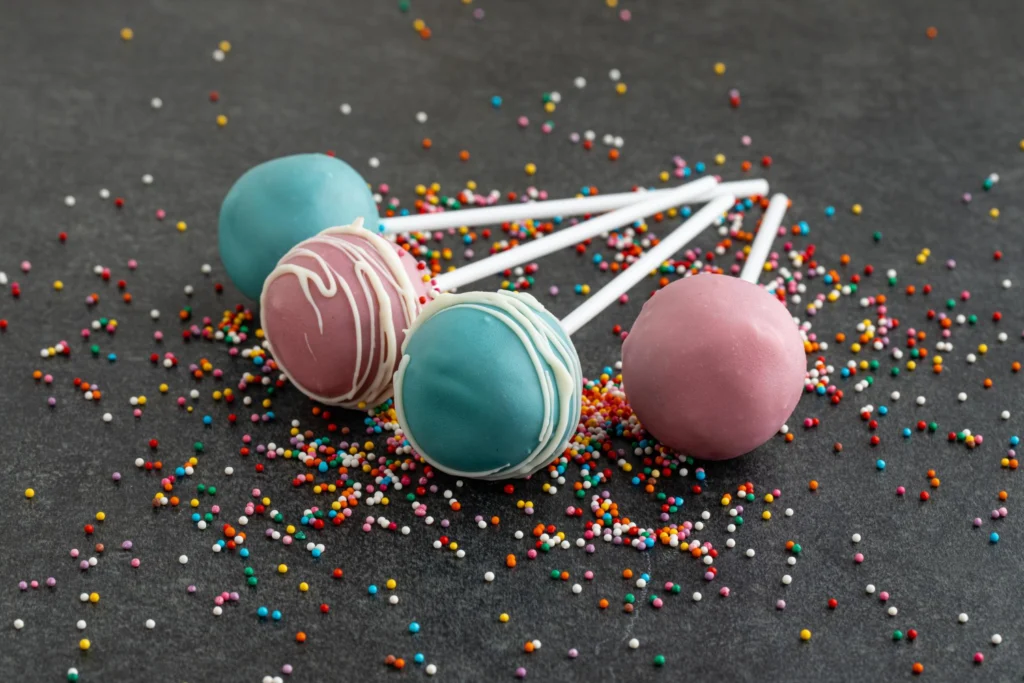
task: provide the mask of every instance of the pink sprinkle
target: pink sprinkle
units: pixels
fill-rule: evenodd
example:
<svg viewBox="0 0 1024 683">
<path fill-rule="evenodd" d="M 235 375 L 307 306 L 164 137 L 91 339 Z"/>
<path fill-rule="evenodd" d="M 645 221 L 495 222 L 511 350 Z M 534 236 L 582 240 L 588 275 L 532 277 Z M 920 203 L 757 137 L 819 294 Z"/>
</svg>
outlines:
<svg viewBox="0 0 1024 683">
<path fill-rule="evenodd" d="M 557 296 L 559 292 L 559 288 L 556 286 L 552 285 L 549 289 L 549 294 L 552 296 Z"/>
<path fill-rule="evenodd" d="M 154 340 L 158 341 L 158 342 L 163 340 L 163 334 L 161 331 L 157 330 L 158 331 L 155 331 L 153 336 Z"/>
<path fill-rule="evenodd" d="M 134 259 L 130 259 L 127 264 L 129 269 L 131 270 L 135 270 L 138 266 L 138 262 Z"/>
<path fill-rule="evenodd" d="M 140 560 L 137 558 L 133 558 L 130 563 L 133 568 L 138 568 L 140 565 Z M 189 592 L 195 592 L 193 591 L 195 590 L 191 591 Z"/>
<path fill-rule="evenodd" d="M 983 523 L 982 519 L 980 518 L 975 518 L 973 521 L 973 525 L 976 527 L 981 527 Z"/>
<path fill-rule="evenodd" d="M 31 269 L 31 263 L 26 260 L 21 262 L 20 266 L 21 270 L 25 273 L 28 273 Z"/>
<path fill-rule="evenodd" d="M 594 576 L 594 575 L 593 571 L 589 570 L 587 570 L 584 574 L 584 578 L 589 581 L 589 580 L 593 580 Z"/>
<path fill-rule="evenodd" d="M 715 573 L 709 571 L 704 574 L 704 579 L 707 581 L 712 581 L 715 577 Z"/>
<path fill-rule="evenodd" d="M 741 144 L 744 146 L 749 146 L 752 142 L 752 138 L 748 135 L 743 135 L 741 138 Z"/>
<path fill-rule="evenodd" d="M 187 592 L 191 594 L 195 594 L 197 591 L 197 587 L 194 585 L 189 585 L 187 588 Z"/>
<path fill-rule="evenodd" d="M 631 20 L 631 11 L 627 9 L 620 10 L 619 17 L 622 22 L 627 22 Z"/>
<path fill-rule="evenodd" d="M 1008 511 L 1006 507 L 1001 507 L 1000 506 L 999 511 L 1001 517 L 1005 517 L 1008 515 Z"/>
<path fill-rule="evenodd" d="M 883 591 L 879 593 L 879 598 L 881 602 L 886 602 L 889 598 L 890 597 L 888 592 L 884 591 Z"/>
<path fill-rule="evenodd" d="M 285 664 L 284 666 L 283 664 L 281 671 L 286 675 L 290 675 L 293 671 L 293 667 L 289 664 Z"/>
<path fill-rule="evenodd" d="M 526 128 L 529 123 L 529 119 L 525 116 L 521 116 L 517 119 L 517 123 L 520 128 Z"/>
<path fill-rule="evenodd" d="M 896 495 L 901 496 L 905 495 L 905 487 L 903 486 L 898 486 L 896 490 Z"/>
<path fill-rule="evenodd" d="M 999 519 L 1000 515 L 999 510 L 995 509 L 991 511 L 991 518 L 994 519 Z"/>
<path fill-rule="evenodd" d="M 660 598 L 655 598 L 652 602 L 652 606 L 657 609 L 660 609 L 663 605 L 663 600 Z"/>
<path fill-rule="evenodd" d="M 784 610 L 786 607 L 786 602 L 781 599 L 776 602 L 776 608 L 779 610 Z"/>
<path fill-rule="evenodd" d="M 976 652 L 974 655 L 973 659 L 976 664 L 980 664 L 984 662 L 984 655 L 980 652 Z"/>
<path fill-rule="evenodd" d="M 856 553 L 853 558 L 855 563 L 859 564 L 863 562 L 864 560 L 864 555 L 861 553 Z"/>
<path fill-rule="evenodd" d="M 729 587 L 723 586 L 719 591 L 719 595 L 723 597 L 729 597 L 730 593 L 730 591 Z"/>
<path fill-rule="evenodd" d="M 79 551 L 80 550 L 72 548 L 70 552 L 70 556 L 73 558 L 77 558 L 79 555 Z"/>
<path fill-rule="evenodd" d="M 530 549 L 527 554 L 528 559 L 534 559 L 537 557 L 537 553 L 535 549 Z"/>
<path fill-rule="evenodd" d="M 962 196 L 962 201 L 966 204 L 971 202 L 972 200 L 972 194 L 970 193 L 964 193 Z"/>
<path fill-rule="evenodd" d="M 162 209 L 158 209 L 155 214 L 157 220 L 163 220 L 166 216 L 166 212 Z"/>
</svg>

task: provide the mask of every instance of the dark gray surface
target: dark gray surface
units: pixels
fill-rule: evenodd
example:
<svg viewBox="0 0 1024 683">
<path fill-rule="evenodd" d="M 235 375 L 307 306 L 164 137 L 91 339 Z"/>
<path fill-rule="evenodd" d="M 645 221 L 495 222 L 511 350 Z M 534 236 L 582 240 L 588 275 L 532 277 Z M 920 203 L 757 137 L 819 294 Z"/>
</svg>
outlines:
<svg viewBox="0 0 1024 683">
<path fill-rule="evenodd" d="M 601 2 L 417 2 L 406 16 L 384 0 L 71 2 L 5 0 L 0 6 L 0 269 L 23 285 L 21 301 L 0 288 L 0 317 L 11 320 L 0 344 L 0 680 L 54 681 L 75 665 L 84 681 L 258 681 L 291 662 L 297 682 L 423 676 L 410 659 L 422 650 L 444 680 L 506 680 L 522 665 L 532 680 L 891 680 L 911 678 L 911 663 L 924 662 L 926 680 L 1017 680 L 1022 660 L 1015 475 L 998 464 L 1024 404 L 1009 362 L 1020 357 L 1020 288 L 1003 291 L 997 283 L 1020 272 L 1020 47 L 1020 3 L 851 0 L 824 2 L 622 2 L 635 16 L 624 24 Z M 611 191 L 654 181 L 677 152 L 693 162 L 727 154 L 726 175 L 738 177 L 738 160 L 772 154 L 771 183 L 795 200 L 789 220 L 810 220 L 821 263 L 833 268 L 842 252 L 877 268 L 864 293 L 891 292 L 880 275 L 896 267 L 904 284 L 934 284 L 931 302 L 891 290 L 893 315 L 938 337 L 923 312 L 967 288 L 980 325 L 956 330 L 946 373 L 879 374 L 875 388 L 834 407 L 807 397 L 792 420 L 817 415 L 823 424 L 788 446 L 777 440 L 739 461 L 708 466 L 707 494 L 692 496 L 687 478 L 662 489 L 686 496 L 685 520 L 711 510 L 710 528 L 698 536 L 724 549 L 726 519 L 717 497 L 746 480 L 784 492 L 771 523 L 760 522 L 757 502 L 710 586 L 690 557 L 661 548 L 645 554 L 600 544 L 596 555 L 559 551 L 529 563 L 512 531 L 552 522 L 577 539 L 583 524 L 563 517 L 569 491 L 546 497 L 534 481 L 507 498 L 498 487 L 467 484 L 458 493 L 464 510 L 447 514 L 466 559 L 430 548 L 438 532 L 418 524 L 405 504 L 392 504 L 385 515 L 414 529 L 407 538 L 347 524 L 315 535 L 329 547 L 321 562 L 260 538 L 265 520 L 248 527 L 261 586 L 245 590 L 241 559 L 209 552 L 217 531 L 195 532 L 185 511 L 149 511 L 160 482 L 131 465 L 155 436 L 165 463 L 183 462 L 197 438 L 207 444 L 200 480 L 218 485 L 223 520 L 234 520 L 256 485 L 293 521 L 314 499 L 289 483 L 300 468 L 279 460 L 261 476 L 236 455 L 242 432 L 282 443 L 290 418 L 309 424 L 309 403 L 292 390 L 275 400 L 276 425 L 228 428 L 205 380 L 196 414 L 178 412 L 172 398 L 192 387 L 185 372 L 151 368 L 151 307 L 183 365 L 208 356 L 235 381 L 244 366 L 210 344 L 181 344 L 174 314 L 184 304 L 214 317 L 240 299 L 230 286 L 217 297 L 216 209 L 231 181 L 253 163 L 285 153 L 334 149 L 375 183 L 388 182 L 406 203 L 419 181 L 522 190 L 524 163 L 538 163 L 537 185 L 564 196 L 586 182 Z M 639 290 L 628 307 L 610 310 L 574 338 L 587 374 L 618 359 L 610 326 L 632 322 L 644 297 Z M 571 285 L 604 281 L 587 261 L 567 252 L 544 260 L 537 282 L 561 285 L 564 294 L 544 302 L 559 316 L 576 304 Z M 617 471 L 609 488 L 625 513 L 645 526 L 656 525 L 658 507 Z M 115 365 L 89 357 L 76 332 L 101 314 L 120 320 L 118 335 L 98 342 L 121 357 Z M 685 588 L 657 612 L 619 574 L 626 566 L 652 574 L 652 588 L 673 580 Z M 845 299 L 814 319 L 820 334 L 850 333 L 867 312 Z M 611 165 L 600 146 L 588 154 L 565 141 L 570 130 L 623 135 L 623 158 Z M 875 450 L 856 410 L 868 403 L 891 405 Z M 540 135 L 540 95 L 555 89 L 563 94 L 553 136 Z M 67 552 L 99 540 L 108 545 L 98 567 L 82 575 Z M 99 262 L 130 281 L 131 307 L 90 272 Z M 986 436 L 974 452 L 945 444 L 944 432 L 962 427 Z M 69 385 L 75 375 L 101 384 L 103 404 L 87 405 Z M 957 199 L 995 170 L 1002 183 L 965 209 Z M 400 606 L 366 597 L 366 585 L 399 581 Z M 939 421 L 941 433 L 902 441 L 898 431 L 920 419 Z M 41 361 L 37 350 L 64 338 L 76 347 L 72 359 Z M 1010 518 L 994 525 L 987 519 L 1000 489 L 1010 491 Z M 915 500 L 932 466 L 944 483 L 926 506 Z M 241 603 L 212 618 L 212 596 L 239 589 Z M 53 575 L 58 588 L 21 594 L 16 583 Z M 891 593 L 898 617 L 863 592 L 867 582 Z M 142 393 L 151 399 L 142 421 L 132 419 L 127 398 Z M 90 542 L 81 529 L 101 508 L 109 518 Z M 87 619 L 92 651 L 79 654 L 76 620 Z M 409 27 L 415 17 L 427 19 L 435 37 L 423 43 Z M 37 367 L 55 374 L 54 389 L 35 386 L 29 374 Z M 619 67 L 630 92 L 617 98 L 606 74 Z M 280 625 L 257 621 L 259 604 L 285 612 Z M 100 186 L 128 200 L 120 212 L 96 197 Z M 787 538 L 806 549 L 796 567 L 785 566 Z M 1011 340 L 999 346 L 990 317 L 997 308 Z M 920 630 L 916 644 L 891 642 L 892 628 Z M 502 516 L 500 529 L 476 530 L 475 514 Z M 588 568 L 598 576 L 575 598 L 569 587 Z M 865 564 L 853 565 L 853 532 L 864 534 Z M 976 366 L 962 360 L 981 341 L 993 348 Z M 381 664 L 389 652 L 411 662 L 400 675 Z M 630 617 L 619 608 L 627 591 L 645 603 Z M 224 64 L 209 57 L 222 38 L 234 45 Z M 531 498 L 539 511 L 528 519 L 513 504 Z M 80 591 L 101 592 L 99 605 L 79 605 Z M 727 90 L 741 89 L 742 108 L 728 109 Z M 547 577 L 555 567 L 574 573 L 567 585 Z M 95 290 L 103 303 L 88 311 L 81 301 Z M 523 655 L 522 643 L 541 639 L 543 650 Z M 503 568 L 508 551 L 521 557 L 515 572 Z M 933 251 L 924 267 L 912 261 L 923 246 Z M 513 119 L 526 113 L 531 130 L 518 132 Z M 122 25 L 136 31 L 129 45 L 117 38 Z M 658 651 L 669 659 L 661 671 L 649 664 Z M 445 503 L 433 495 L 430 511 L 441 518 Z M 208 430 L 198 420 L 208 410 L 218 421 Z M 837 366 L 849 356 L 836 348 L 827 355 Z M 347 572 L 340 583 L 327 577 L 333 565 Z M 506 100 L 501 112 L 488 107 L 494 93 Z M 729 65 L 724 78 L 711 73 L 716 60 Z M 127 537 L 137 546 L 131 554 L 115 549 Z M 892 493 L 902 483 L 913 496 L 900 501 Z M 474 155 L 464 167 L 455 156 L 464 147 Z M 281 560 L 292 568 L 285 578 L 272 573 Z M 414 638 L 405 629 L 414 618 L 424 629 Z M 895 406 L 885 398 L 896 387 L 905 397 Z M 172 219 L 189 221 L 186 235 L 175 232 Z M 571 86 L 578 74 L 590 82 L 582 93 Z M 1003 536 L 997 547 L 985 540 L 993 527 Z M 231 117 L 223 131 L 213 123 L 218 112 Z M 123 266 L 130 257 L 142 264 L 133 276 Z M 988 657 L 982 668 L 970 662 L 977 649 Z M 169 212 L 164 224 L 151 218 L 158 206 Z M 435 144 L 429 153 L 417 145 L 428 134 Z"/>
</svg>

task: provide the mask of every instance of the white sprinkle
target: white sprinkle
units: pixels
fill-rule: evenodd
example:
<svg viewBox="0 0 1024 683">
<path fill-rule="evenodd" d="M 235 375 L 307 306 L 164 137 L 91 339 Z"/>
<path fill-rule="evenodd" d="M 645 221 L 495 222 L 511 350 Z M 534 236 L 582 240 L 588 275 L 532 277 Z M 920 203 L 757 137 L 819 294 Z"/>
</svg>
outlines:
<svg viewBox="0 0 1024 683">
<path fill-rule="evenodd" d="M 203 264 L 201 267 L 201 272 L 204 274 L 209 274 L 212 272 L 212 268 L 210 264 Z"/>
<path fill-rule="evenodd" d="M 753 558 L 755 555 L 755 550 L 752 548 L 748 548 L 745 553 L 747 558 Z"/>
<path fill-rule="evenodd" d="M 970 353 L 966 356 L 966 359 L 967 363 L 972 364 L 976 362 L 977 359 L 975 355 L 976 354 Z"/>
<path fill-rule="evenodd" d="M 964 392 L 960 392 L 957 397 L 959 402 L 965 402 L 967 399 L 967 394 Z"/>
<path fill-rule="evenodd" d="M 1003 411 L 1002 411 L 1000 417 L 1004 420 L 1009 420 L 1011 416 L 1010 412 L 1006 410 L 1005 410 Z"/>
<path fill-rule="evenodd" d="M 572 592 L 577 595 L 581 593 L 583 589 L 581 585 L 579 584 L 574 584 L 572 588 Z"/>
<path fill-rule="evenodd" d="M 153 320 L 158 320 L 160 316 L 160 313 L 158 309 L 153 309 L 150 311 L 150 315 Z"/>
<path fill-rule="evenodd" d="M 103 420 L 105 423 L 109 423 L 113 421 L 113 417 L 111 413 L 105 413 L 103 416 Z"/>
<path fill-rule="evenodd" d="M 963 624 L 968 622 L 969 618 L 969 616 L 965 613 L 961 613 L 958 615 L 958 619 L 959 623 Z"/>
<path fill-rule="evenodd" d="M 416 121 L 422 124 L 427 122 L 428 116 L 426 112 L 421 111 L 416 114 Z"/>
<path fill-rule="evenodd" d="M 1007 279 L 1004 279 L 1001 284 L 1004 289 L 1008 289 L 1011 288 L 1012 284 L 1011 280 Z"/>
<path fill-rule="evenodd" d="M 76 627 L 80 630 L 84 630 L 87 626 L 87 624 L 85 620 L 78 620 L 76 624 Z"/>
<path fill-rule="evenodd" d="M 188 563 L 189 559 L 187 555 L 182 554 L 184 555 L 179 556 L 178 560 L 180 564 L 184 565 Z"/>
<path fill-rule="evenodd" d="M 191 285 L 186 285 L 183 290 L 185 295 L 187 296 L 191 296 L 194 292 L 194 287 Z"/>
<path fill-rule="evenodd" d="M 645 579 L 641 578 L 637 580 L 636 584 L 635 584 L 637 588 L 642 589 L 646 588 L 647 582 Z"/>
<path fill-rule="evenodd" d="M 868 584 L 865 589 L 865 592 L 870 595 L 875 593 L 876 587 L 872 584 Z"/>
<path fill-rule="evenodd" d="M 702 594 L 699 592 L 694 592 L 692 596 L 692 600 L 695 602 L 698 602 L 702 600 Z"/>
<path fill-rule="evenodd" d="M 221 606 L 215 606 L 212 611 L 213 615 L 216 616 L 221 616 L 223 612 L 223 610 Z"/>
<path fill-rule="evenodd" d="M 99 197 L 104 200 L 109 199 L 111 194 L 109 190 L 105 188 L 101 188 L 99 191 Z M 99 271 L 102 272 L 102 267 Z"/>
<path fill-rule="evenodd" d="M 376 157 L 371 157 L 368 162 L 370 167 L 373 168 L 378 168 L 380 165 L 380 160 Z"/>
<path fill-rule="evenodd" d="M 159 97 L 155 97 L 151 99 L 150 105 L 152 109 L 160 109 L 163 105 L 163 100 Z"/>
<path fill-rule="evenodd" d="M 896 391 L 893 391 L 890 395 L 891 400 L 895 401 L 899 400 L 900 396 L 900 392 Z"/>
<path fill-rule="evenodd" d="M 426 674 L 431 676 L 435 675 L 437 671 L 437 667 L 433 664 L 428 664 L 425 670 Z"/>
<path fill-rule="evenodd" d="M 634 638 L 633 638 L 629 641 L 628 645 L 631 649 L 635 649 L 639 648 L 640 643 L 638 639 Z"/>
<path fill-rule="evenodd" d="M 152 184 L 154 179 L 152 175 L 150 174 L 144 174 L 142 177 L 142 182 L 147 185 L 148 185 Z"/>
<path fill-rule="evenodd" d="M 229 467 L 225 467 L 224 472 L 225 475 L 229 476 L 233 475 L 234 472 L 233 467 L 227 466 Z"/>
<path fill-rule="evenodd" d="M 156 623 L 153 619 L 150 619 L 146 620 L 145 625 L 147 629 L 154 629 L 156 625 Z"/>
<path fill-rule="evenodd" d="M 790 556 L 787 560 L 787 564 L 790 566 L 794 566 L 797 562 L 797 558 L 794 556 Z"/>
<path fill-rule="evenodd" d="M 21 630 L 24 626 L 24 621 L 21 619 L 15 619 L 13 622 L 13 627 L 17 630 Z"/>
<path fill-rule="evenodd" d="M 88 602 L 89 600 L 89 594 L 87 593 L 81 593 L 79 597 L 80 601 L 83 602 Z"/>
<path fill-rule="evenodd" d="M 927 399 L 923 396 L 918 396 L 916 400 L 917 405 L 921 406 L 925 405 Z"/>
<path fill-rule="evenodd" d="M 998 634 L 993 634 L 991 638 L 991 641 L 993 645 L 999 645 L 1002 643 L 1003 639 L 1001 635 L 997 633 Z"/>
<path fill-rule="evenodd" d="M 69 195 L 64 198 L 64 202 L 66 206 L 71 207 L 75 206 L 76 200 L 74 196 Z"/>
<path fill-rule="evenodd" d="M 788 517 L 792 517 L 794 514 L 794 510 L 791 508 L 786 508 L 784 514 Z"/>
<path fill-rule="evenodd" d="M 223 62 L 226 56 L 224 52 L 218 48 L 213 51 L 212 56 L 215 61 L 219 62 Z"/>
<path fill-rule="evenodd" d="M 578 89 L 582 89 L 586 87 L 587 82 L 585 78 L 581 76 L 574 78 L 574 86 Z"/>
<path fill-rule="evenodd" d="M 851 538 L 852 543 L 860 543 L 862 539 L 862 535 L 858 533 L 854 533 Z"/>
<path fill-rule="evenodd" d="M 792 577 L 789 575 L 784 575 L 782 578 L 782 584 L 785 585 L 790 585 L 792 582 Z"/>
<path fill-rule="evenodd" d="M 621 73 L 619 69 L 611 69 L 609 72 L 609 78 L 613 81 L 619 81 L 621 77 Z"/>
<path fill-rule="evenodd" d="M 562 98 L 560 92 L 556 91 L 552 91 L 550 94 L 550 100 L 556 104 L 560 103 Z"/>
<path fill-rule="evenodd" d="M 895 617 L 898 613 L 898 609 L 894 606 L 890 606 L 887 611 L 888 615 L 891 617 Z"/>
<path fill-rule="evenodd" d="M 339 109 L 342 115 L 349 115 L 352 111 L 352 106 L 346 103 L 341 104 Z"/>
<path fill-rule="evenodd" d="M 392 605 L 397 605 L 399 602 L 399 597 L 396 595 L 391 595 L 389 598 L 389 604 Z"/>
</svg>

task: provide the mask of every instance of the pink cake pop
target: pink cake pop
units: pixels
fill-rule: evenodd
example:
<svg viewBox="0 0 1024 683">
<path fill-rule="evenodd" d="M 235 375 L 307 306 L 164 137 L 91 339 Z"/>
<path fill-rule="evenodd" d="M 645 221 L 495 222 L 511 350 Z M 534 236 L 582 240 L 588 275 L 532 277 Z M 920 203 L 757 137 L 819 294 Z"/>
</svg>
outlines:
<svg viewBox="0 0 1024 683">
<path fill-rule="evenodd" d="M 781 428 L 797 405 L 804 387 L 806 360 L 801 334 L 785 306 L 755 283 L 788 201 L 783 195 L 776 195 L 769 206 L 741 278 L 706 273 L 679 280 L 657 292 L 646 304 L 623 345 L 623 382 L 630 404 L 644 427 L 664 444 L 681 453 L 702 459 L 721 460 L 736 457 L 759 447 Z"/>
</svg>

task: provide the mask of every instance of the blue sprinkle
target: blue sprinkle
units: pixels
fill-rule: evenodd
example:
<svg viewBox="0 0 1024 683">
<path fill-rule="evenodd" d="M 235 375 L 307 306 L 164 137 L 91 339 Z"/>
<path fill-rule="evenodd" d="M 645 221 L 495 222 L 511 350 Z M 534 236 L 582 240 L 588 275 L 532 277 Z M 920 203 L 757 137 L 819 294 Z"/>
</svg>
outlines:
<svg viewBox="0 0 1024 683">
<path fill-rule="evenodd" d="M 414 661 L 416 664 L 420 664 L 424 663 L 425 660 L 425 656 L 421 653 L 416 653 L 414 657 Z"/>
<path fill-rule="evenodd" d="M 371 595 L 376 595 L 378 591 L 378 589 L 376 585 L 371 584 L 368 588 L 368 593 Z"/>
<path fill-rule="evenodd" d="M 695 165 L 695 169 L 697 173 L 702 173 L 704 172 L 706 167 L 704 163 L 702 162 L 697 162 Z"/>
<path fill-rule="evenodd" d="M 258 608 L 257 613 L 260 618 L 266 618 L 269 612 L 267 608 L 263 606 L 262 606 Z"/>
<path fill-rule="evenodd" d="M 109 362 L 116 362 L 117 358 L 116 354 L 114 353 L 110 353 L 107 357 Z"/>
<path fill-rule="evenodd" d="M 244 558 L 248 558 L 250 553 L 248 549 L 246 548 L 242 548 L 239 552 L 240 557 Z"/>
<path fill-rule="evenodd" d="M 706 475 L 705 471 L 701 470 L 697 470 L 695 476 L 698 481 L 704 481 L 706 477 Z"/>
<path fill-rule="evenodd" d="M 902 434 L 904 438 L 910 438 L 912 433 L 910 428 L 905 428 L 902 430 Z"/>
<path fill-rule="evenodd" d="M 825 214 L 827 217 L 831 217 L 835 215 L 836 209 L 835 211 L 835 207 L 830 205 L 825 208 Z"/>
<path fill-rule="evenodd" d="M 881 459 L 876 460 L 876 468 L 881 471 L 885 469 L 886 465 L 885 461 Z"/>
<path fill-rule="evenodd" d="M 884 416 L 889 412 L 889 409 L 885 406 L 883 405 L 878 408 L 879 415 Z"/>
<path fill-rule="evenodd" d="M 1017 446 L 1020 442 L 1020 440 L 1018 436 L 1015 435 L 1011 437 L 1009 442 L 1011 446 Z"/>
<path fill-rule="evenodd" d="M 212 424 L 213 420 L 212 416 L 207 415 L 203 417 L 203 423 L 208 426 Z"/>
<path fill-rule="evenodd" d="M 322 553 L 320 549 L 318 548 L 314 548 L 311 552 L 311 553 L 314 558 L 318 558 L 320 557 Z"/>
<path fill-rule="evenodd" d="M 990 543 L 997 543 L 999 540 L 999 536 L 997 532 L 991 532 L 990 536 L 989 537 Z"/>
<path fill-rule="evenodd" d="M 410 633 L 419 633 L 420 629 L 420 624 L 416 622 L 411 622 L 409 625 L 409 629 Z"/>
<path fill-rule="evenodd" d="M 271 618 L 276 621 L 280 621 L 282 617 L 282 613 L 278 610 L 274 610 L 271 615 Z"/>
<path fill-rule="evenodd" d="M 500 108 L 502 104 L 502 97 L 496 95 L 491 98 L 490 102 L 492 107 L 496 109 Z"/>
</svg>

